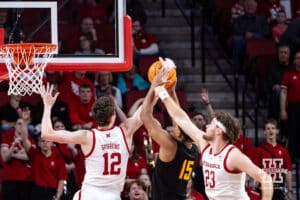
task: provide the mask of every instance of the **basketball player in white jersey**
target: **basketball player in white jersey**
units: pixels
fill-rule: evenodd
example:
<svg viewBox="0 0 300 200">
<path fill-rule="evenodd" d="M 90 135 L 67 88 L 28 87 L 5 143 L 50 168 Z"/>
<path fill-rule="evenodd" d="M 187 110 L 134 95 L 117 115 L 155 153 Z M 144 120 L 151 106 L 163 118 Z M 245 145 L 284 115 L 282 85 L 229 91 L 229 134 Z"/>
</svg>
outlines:
<svg viewBox="0 0 300 200">
<path fill-rule="evenodd" d="M 51 119 L 51 109 L 57 98 L 58 94 L 59 93 L 53 94 L 53 86 L 48 84 L 43 89 L 41 93 L 44 105 L 44 111 L 42 121 L 42 138 L 46 140 L 61 143 L 80 144 L 85 157 L 86 173 L 83 182 L 81 190 L 77 192 L 73 198 L 75 200 L 120 200 L 120 194 L 123 189 L 125 178 L 128 158 L 132 141 L 133 133 L 142 125 L 142 121 L 140 119 L 140 109 L 138 109 L 134 115 L 122 122 L 120 126 L 114 126 L 116 116 L 115 112 L 115 104 L 112 98 L 108 97 L 100 97 L 94 104 L 91 112 L 98 125 L 97 129 L 87 130 L 80 130 L 72 132 L 64 130 L 55 131 L 52 126 Z"/>
<path fill-rule="evenodd" d="M 273 189 L 272 180 L 270 176 L 261 169 L 256 166 L 251 160 L 232 144 L 238 137 L 239 129 L 237 121 L 230 114 L 223 112 L 216 112 L 213 116 L 212 121 L 207 126 L 206 133 L 196 127 L 192 122 L 189 117 L 174 101 L 170 96 L 164 86 L 159 86 L 155 88 L 155 92 L 162 101 L 167 109 L 168 113 L 180 128 L 195 141 L 202 155 L 203 170 L 205 185 L 205 190 L 207 195 L 210 200 L 249 200 L 245 190 L 245 177 L 247 173 L 250 176 L 261 183 L 262 187 L 262 200 L 272 200 Z M 164 66 L 164 60 L 160 59 Z M 161 75 L 163 80 L 165 75 Z M 163 67 L 162 70 L 167 69 Z M 166 71 L 165 74 L 169 72 Z"/>
</svg>

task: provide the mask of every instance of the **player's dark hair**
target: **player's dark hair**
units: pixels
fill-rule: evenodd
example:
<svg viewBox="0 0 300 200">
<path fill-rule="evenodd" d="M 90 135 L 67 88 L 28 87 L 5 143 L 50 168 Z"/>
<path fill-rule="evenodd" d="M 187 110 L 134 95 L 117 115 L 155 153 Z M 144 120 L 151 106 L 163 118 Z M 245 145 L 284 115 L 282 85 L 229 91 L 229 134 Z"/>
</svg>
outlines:
<svg viewBox="0 0 300 200">
<path fill-rule="evenodd" d="M 111 116 L 115 113 L 115 106 L 114 102 L 112 98 L 107 96 L 103 96 L 99 98 L 98 98 L 94 104 L 92 108 L 92 115 L 93 117 L 96 121 L 98 126 L 107 126 L 110 122 L 109 120 Z"/>
<path fill-rule="evenodd" d="M 190 136 L 185 133 L 180 127 L 178 127 L 182 136 L 183 136 L 183 138 L 182 142 L 193 142 L 193 141 Z"/>
<path fill-rule="evenodd" d="M 213 114 L 213 118 L 215 118 L 219 121 L 225 126 L 226 130 L 223 135 L 223 139 L 231 144 L 235 142 L 239 137 L 240 132 L 240 128 L 238 120 L 226 112 L 216 112 Z"/>
</svg>

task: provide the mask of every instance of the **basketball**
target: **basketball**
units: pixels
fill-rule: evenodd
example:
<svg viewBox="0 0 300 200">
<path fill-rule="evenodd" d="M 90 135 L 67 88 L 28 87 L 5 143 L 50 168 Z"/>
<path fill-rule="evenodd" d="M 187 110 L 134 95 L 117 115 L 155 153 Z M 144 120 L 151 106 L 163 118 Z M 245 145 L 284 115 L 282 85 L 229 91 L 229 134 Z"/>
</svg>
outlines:
<svg viewBox="0 0 300 200">
<path fill-rule="evenodd" d="M 159 71 L 162 66 L 161 62 L 159 60 L 155 62 L 151 64 L 151 65 L 148 70 L 148 80 L 152 83 L 153 80 L 156 75 Z M 169 73 L 168 77 L 168 81 L 165 85 L 165 88 L 169 88 L 173 86 L 175 83 L 177 79 L 176 70 L 176 68 L 173 68 Z"/>
</svg>

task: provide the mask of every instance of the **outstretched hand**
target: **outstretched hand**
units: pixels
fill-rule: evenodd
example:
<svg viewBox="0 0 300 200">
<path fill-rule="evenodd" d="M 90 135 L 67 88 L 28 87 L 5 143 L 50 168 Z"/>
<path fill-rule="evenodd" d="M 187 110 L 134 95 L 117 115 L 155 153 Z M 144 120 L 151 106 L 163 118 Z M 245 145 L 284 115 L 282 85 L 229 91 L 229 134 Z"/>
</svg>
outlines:
<svg viewBox="0 0 300 200">
<path fill-rule="evenodd" d="M 156 87 L 164 84 L 168 82 L 168 70 L 166 68 L 162 67 L 162 69 L 161 67 L 158 73 L 157 73 L 152 82 L 152 86 L 155 88 Z"/>
<path fill-rule="evenodd" d="M 200 97 L 201 95 L 201 100 L 204 102 L 202 103 L 209 104 L 209 100 L 208 91 L 206 88 L 202 88 L 201 90 Z"/>
<path fill-rule="evenodd" d="M 48 82 L 46 86 L 44 84 L 43 86 L 41 94 L 41 96 L 43 100 L 44 106 L 48 106 L 52 107 L 56 100 L 59 94 L 59 92 L 58 92 L 53 95 L 53 88 L 54 86 L 49 84 Z"/>
<path fill-rule="evenodd" d="M 162 57 L 159 57 L 159 59 L 163 67 L 163 68 L 167 69 L 168 73 L 169 72 L 173 69 L 177 67 L 176 66 L 173 60 L 172 60 L 168 58 L 163 59 Z"/>
</svg>

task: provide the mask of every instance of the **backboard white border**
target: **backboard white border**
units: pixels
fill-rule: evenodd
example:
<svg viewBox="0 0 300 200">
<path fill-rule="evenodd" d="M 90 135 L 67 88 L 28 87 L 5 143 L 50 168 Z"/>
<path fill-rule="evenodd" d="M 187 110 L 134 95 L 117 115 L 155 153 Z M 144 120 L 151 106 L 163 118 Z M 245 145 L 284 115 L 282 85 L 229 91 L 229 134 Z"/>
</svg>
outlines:
<svg viewBox="0 0 300 200">
<path fill-rule="evenodd" d="M 124 54 L 125 50 L 124 43 L 124 16 L 126 12 L 126 7 L 125 1 L 121 0 L 115 0 L 117 3 L 118 14 L 117 17 L 117 23 L 119 31 L 117 35 L 118 45 L 118 55 L 113 55 L 106 57 L 103 56 L 99 57 L 70 57 L 68 54 L 68 57 L 53 57 L 50 62 L 55 64 L 56 63 L 62 63 L 62 64 L 66 63 L 71 64 L 71 63 L 82 64 L 87 63 L 85 64 L 94 63 L 123 63 L 125 59 L 125 55 Z M 49 8 L 51 13 L 51 43 L 58 45 L 58 36 L 57 11 L 57 2 L 49 1 L 21 1 L 23 2 L 17 1 L 8 1 L 0 3 L 0 8 Z M 0 58 L 0 63 L 4 63 L 4 59 Z M 55 54 L 59 53 L 56 50 Z"/>
<path fill-rule="evenodd" d="M 23 2 L 10 1 L 6 2 L 1 2 L 0 4 L 0 8 L 49 8 L 51 13 L 51 43 L 57 45 L 58 43 L 58 37 L 57 32 L 58 34 L 57 19 L 57 2 L 39 2 L 41 1 L 33 2 Z M 58 50 L 56 50 L 55 54 L 59 53 L 58 52 Z"/>
</svg>

